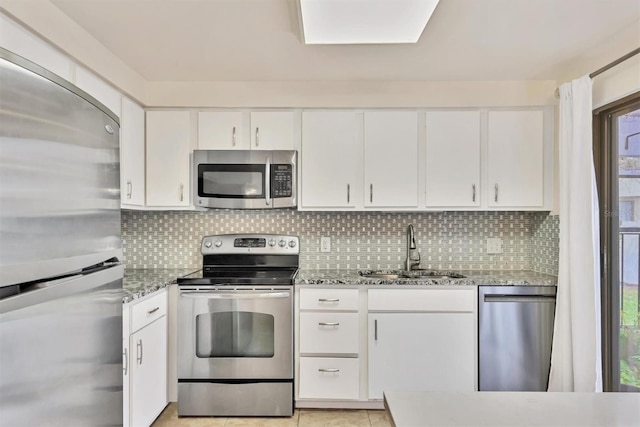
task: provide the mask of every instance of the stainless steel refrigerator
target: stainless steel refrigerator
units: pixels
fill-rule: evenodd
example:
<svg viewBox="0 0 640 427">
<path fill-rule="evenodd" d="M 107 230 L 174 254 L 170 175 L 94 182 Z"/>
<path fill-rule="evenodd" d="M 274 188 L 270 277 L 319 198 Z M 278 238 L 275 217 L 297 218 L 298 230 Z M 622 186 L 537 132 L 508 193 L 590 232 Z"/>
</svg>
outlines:
<svg viewBox="0 0 640 427">
<path fill-rule="evenodd" d="M 92 97 L 65 81 L 30 62 L 0 48 L 0 426 L 62 425 L 67 426 L 102 426 L 122 424 L 122 288 L 123 271 L 120 229 L 119 144 L 119 124 L 116 116 Z"/>
</svg>

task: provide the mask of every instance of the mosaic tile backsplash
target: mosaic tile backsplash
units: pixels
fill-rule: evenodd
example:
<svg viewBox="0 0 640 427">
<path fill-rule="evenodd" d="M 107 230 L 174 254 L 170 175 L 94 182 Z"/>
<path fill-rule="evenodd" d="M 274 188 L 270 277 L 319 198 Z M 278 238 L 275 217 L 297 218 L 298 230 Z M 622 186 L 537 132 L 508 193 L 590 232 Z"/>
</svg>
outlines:
<svg viewBox="0 0 640 427">
<path fill-rule="evenodd" d="M 204 212 L 166 211 L 140 211 L 122 210 L 122 232 L 126 265 L 130 268 L 201 268 L 200 242 L 204 235 L 235 233 L 276 233 L 299 235 L 301 250 L 300 262 L 303 269 L 354 269 L 401 268 L 405 259 L 406 243 L 405 234 L 408 223 L 414 225 L 417 248 L 421 256 L 420 268 L 474 270 L 530 270 L 557 275 L 558 243 L 558 219 L 545 212 L 427 212 L 417 213 L 349 212 L 300 212 L 292 210 L 262 211 L 230 210 L 213 210 Z M 486 238 L 502 238 L 503 253 L 492 255 L 486 253 Z M 323 235 L 331 238 L 331 253 L 320 253 L 320 239 Z"/>
</svg>

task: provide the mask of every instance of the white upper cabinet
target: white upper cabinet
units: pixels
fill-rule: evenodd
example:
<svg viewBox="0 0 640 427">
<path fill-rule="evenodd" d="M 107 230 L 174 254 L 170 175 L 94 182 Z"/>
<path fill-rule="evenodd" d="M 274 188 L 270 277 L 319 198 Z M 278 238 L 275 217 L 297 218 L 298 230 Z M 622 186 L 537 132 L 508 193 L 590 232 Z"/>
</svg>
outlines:
<svg viewBox="0 0 640 427">
<path fill-rule="evenodd" d="M 237 149 L 242 150 L 292 150 L 296 148 L 295 137 L 295 113 L 291 111 L 274 111 L 254 112 L 230 111 L 200 111 L 198 115 L 198 149 L 231 150 Z"/>
<path fill-rule="evenodd" d="M 288 111 L 277 112 L 250 112 L 251 134 L 251 149 L 260 150 L 291 150 L 295 149 L 295 117 L 294 112 Z"/>
<path fill-rule="evenodd" d="M 76 68 L 75 83 L 78 87 L 88 93 L 99 101 L 112 111 L 116 116 L 121 117 L 121 94 L 117 90 L 94 74 L 83 67 L 77 66 Z"/>
<path fill-rule="evenodd" d="M 146 111 L 146 157 L 147 161 L 146 176 L 146 198 L 147 206 L 154 207 L 185 207 L 190 205 L 190 158 L 191 136 L 191 113 L 187 111 Z"/>
<path fill-rule="evenodd" d="M 426 116 L 426 207 L 480 207 L 480 188 L 481 142 L 480 111 L 427 111 Z"/>
<path fill-rule="evenodd" d="M 37 64 L 64 79 L 71 82 L 73 73 L 73 61 L 64 54 L 5 15 L 0 12 L 0 46 Z"/>
<path fill-rule="evenodd" d="M 301 186 L 301 208 L 353 208 L 362 204 L 362 164 L 363 160 L 362 151 L 362 115 L 354 112 L 302 112 Z"/>
<path fill-rule="evenodd" d="M 249 141 L 244 134 L 244 113 L 240 112 L 234 112 L 202 111 L 198 113 L 198 149 L 220 150 L 249 149 Z"/>
<path fill-rule="evenodd" d="M 364 207 L 393 207 L 416 208 L 418 204 L 418 113 L 414 111 L 380 111 L 378 112 L 364 112 Z"/>
<path fill-rule="evenodd" d="M 123 206 L 144 206 L 145 202 L 145 118 L 144 109 L 139 105 L 126 97 L 122 97 L 122 109 L 120 139 L 120 153 L 121 161 L 120 165 L 121 177 L 121 202 Z"/>
<path fill-rule="evenodd" d="M 544 206 L 545 170 L 544 116 L 543 111 L 489 111 L 488 116 L 487 193 L 489 208 L 535 208 Z"/>
</svg>

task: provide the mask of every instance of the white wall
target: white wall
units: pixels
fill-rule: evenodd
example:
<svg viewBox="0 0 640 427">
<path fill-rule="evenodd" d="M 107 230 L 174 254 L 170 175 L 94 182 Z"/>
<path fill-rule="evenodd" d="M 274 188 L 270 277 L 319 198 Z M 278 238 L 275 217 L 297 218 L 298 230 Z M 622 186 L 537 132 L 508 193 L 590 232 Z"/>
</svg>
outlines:
<svg viewBox="0 0 640 427">
<path fill-rule="evenodd" d="M 450 81 L 413 81 L 405 82 L 383 81 L 308 81 L 304 82 L 148 82 L 147 87 L 147 105 L 157 107 L 163 106 L 178 107 L 310 107 L 322 108 L 395 107 L 478 107 L 551 105 L 557 103 L 553 95 L 556 85 L 556 81 L 466 81 L 462 82 Z"/>
<path fill-rule="evenodd" d="M 143 77 L 132 69 L 86 31 L 51 3 L 44 0 L 35 1 L 31 0 L 0 0 L 0 11 L 66 54 L 72 59 L 92 71 L 130 97 L 136 100 L 144 105 L 146 101 L 145 84 Z"/>
<path fill-rule="evenodd" d="M 640 91 L 640 53 L 633 57 L 594 78 L 593 87 L 593 105 L 594 109 L 600 107 L 630 94 Z"/>
</svg>

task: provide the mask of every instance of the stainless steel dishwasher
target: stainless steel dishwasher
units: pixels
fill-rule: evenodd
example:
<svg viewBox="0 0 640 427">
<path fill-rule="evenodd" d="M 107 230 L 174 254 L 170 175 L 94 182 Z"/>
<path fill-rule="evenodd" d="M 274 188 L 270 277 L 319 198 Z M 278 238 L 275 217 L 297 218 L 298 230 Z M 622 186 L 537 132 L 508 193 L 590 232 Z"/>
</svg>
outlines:
<svg viewBox="0 0 640 427">
<path fill-rule="evenodd" d="M 479 302 L 478 310 L 479 344 L 479 391 L 547 391 L 556 299 L 556 286 L 480 286 L 478 294 Z"/>
</svg>

